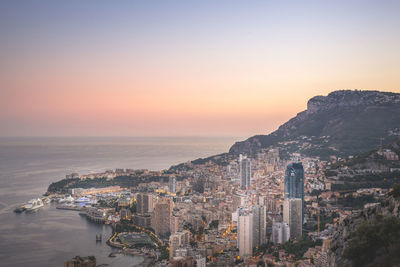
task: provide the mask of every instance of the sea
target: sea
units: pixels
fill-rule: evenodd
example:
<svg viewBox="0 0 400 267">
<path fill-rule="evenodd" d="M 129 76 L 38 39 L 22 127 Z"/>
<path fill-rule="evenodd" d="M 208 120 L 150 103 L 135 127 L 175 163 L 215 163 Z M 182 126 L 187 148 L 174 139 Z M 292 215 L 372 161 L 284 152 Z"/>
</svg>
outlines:
<svg viewBox="0 0 400 267">
<path fill-rule="evenodd" d="M 45 193 L 49 184 L 62 179 L 68 174 L 75 172 L 82 174 L 101 172 L 109 169 L 124 168 L 158 170 L 166 169 L 173 165 L 199 158 L 227 152 L 232 144 L 241 139 L 237 137 L 0 137 L 0 266 L 63 266 L 64 262 L 78 255 L 83 256 L 95 255 L 98 264 L 107 264 L 111 266 L 135 266 L 143 261 L 142 257 L 119 254 L 115 257 L 108 257 L 111 252 L 119 251 L 108 246 L 106 242 L 112 231 L 110 226 L 96 224 L 88 221 L 76 211 L 59 210 L 53 205 L 48 205 L 34 212 L 17 214 L 13 212 L 16 207 Z M 100 233 L 103 238 L 103 242 L 96 242 L 96 237 Z"/>
</svg>

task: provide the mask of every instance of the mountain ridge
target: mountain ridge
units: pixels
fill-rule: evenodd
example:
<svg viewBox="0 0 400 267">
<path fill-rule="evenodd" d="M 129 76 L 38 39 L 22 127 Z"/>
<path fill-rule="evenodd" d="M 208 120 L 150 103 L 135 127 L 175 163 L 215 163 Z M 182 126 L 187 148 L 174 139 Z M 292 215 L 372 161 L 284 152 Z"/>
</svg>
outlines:
<svg viewBox="0 0 400 267">
<path fill-rule="evenodd" d="M 293 141 L 304 137 L 314 139 L 310 141 L 314 146 L 312 151 L 301 151 L 305 154 L 314 156 L 319 153 L 328 155 L 345 156 L 351 155 L 375 148 L 379 143 L 381 138 L 388 142 L 392 137 L 400 135 L 400 94 L 391 92 L 351 90 L 338 90 L 330 93 L 326 96 L 315 96 L 310 99 L 307 104 L 307 109 L 299 113 L 294 117 L 282 125 L 275 131 L 267 135 L 257 135 L 240 142 L 236 142 L 229 150 L 229 154 L 236 154 L 243 153 L 250 154 L 277 144 L 282 142 Z"/>
</svg>

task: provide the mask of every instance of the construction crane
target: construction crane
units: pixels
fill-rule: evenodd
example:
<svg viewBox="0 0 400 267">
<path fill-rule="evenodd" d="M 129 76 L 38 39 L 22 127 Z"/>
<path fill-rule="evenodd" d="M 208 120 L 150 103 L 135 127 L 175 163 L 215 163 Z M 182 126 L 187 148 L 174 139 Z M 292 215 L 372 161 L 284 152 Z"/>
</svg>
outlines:
<svg viewBox="0 0 400 267">
<path fill-rule="evenodd" d="M 320 236 L 320 210 L 319 206 L 317 210 L 318 220 L 318 236 Z"/>
</svg>

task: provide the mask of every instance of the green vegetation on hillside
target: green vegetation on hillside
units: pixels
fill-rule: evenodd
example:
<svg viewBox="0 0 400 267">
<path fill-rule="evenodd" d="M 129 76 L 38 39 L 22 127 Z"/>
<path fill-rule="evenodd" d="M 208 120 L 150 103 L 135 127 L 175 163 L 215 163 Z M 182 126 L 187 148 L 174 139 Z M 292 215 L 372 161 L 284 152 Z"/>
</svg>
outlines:
<svg viewBox="0 0 400 267">
<path fill-rule="evenodd" d="M 113 179 L 108 180 L 107 178 L 103 177 L 102 178 L 86 179 L 82 180 L 78 178 L 66 179 L 61 180 L 53 183 L 49 185 L 48 190 L 49 193 L 68 193 L 68 190 L 74 188 L 97 188 L 111 186 L 119 186 L 127 188 L 136 186 L 141 183 L 159 181 L 168 182 L 168 176 L 154 176 L 148 175 L 146 176 L 118 176 Z"/>
<path fill-rule="evenodd" d="M 326 225 L 329 224 L 333 224 L 335 218 L 339 217 L 339 214 L 335 212 L 329 212 L 321 211 L 320 216 L 320 230 L 322 231 L 326 229 Z M 317 220 L 318 222 L 318 216 L 317 214 L 313 214 L 309 220 L 303 226 L 303 230 L 313 232 L 318 230 L 318 225 Z"/>
<path fill-rule="evenodd" d="M 325 160 L 329 155 L 333 155 L 344 157 L 357 154 L 375 148 L 379 145 L 380 138 L 384 138 L 384 143 L 390 142 L 397 132 L 400 124 L 400 106 L 397 100 L 400 94 L 372 91 L 356 91 L 344 90 L 332 92 L 326 97 L 321 96 L 310 100 L 314 109 L 301 112 L 295 117 L 279 127 L 279 129 L 268 135 L 258 135 L 251 137 L 244 141 L 235 143 L 230 149 L 230 153 L 238 154 L 241 153 L 254 153 L 258 150 L 272 146 L 278 146 L 278 142 L 283 142 L 292 141 L 304 136 L 308 138 L 298 144 L 297 152 L 312 156 L 319 156 Z M 313 146 L 301 146 L 307 143 Z"/>
<path fill-rule="evenodd" d="M 294 254 L 296 257 L 296 259 L 300 259 L 309 248 L 314 247 L 319 245 L 323 245 L 321 240 L 314 241 L 307 235 L 303 235 L 300 240 L 296 242 L 290 241 L 282 244 L 278 246 L 280 250 L 281 249 L 285 249 L 288 253 L 289 254 Z"/>
<path fill-rule="evenodd" d="M 338 198 L 337 203 L 341 206 L 346 207 L 350 207 L 355 209 L 359 209 L 364 207 L 365 204 L 374 202 L 374 198 L 373 195 L 363 195 L 356 197 L 350 195 L 343 198 Z"/>
<path fill-rule="evenodd" d="M 395 184 L 397 185 L 394 185 L 392 190 L 393 191 L 389 192 L 389 195 L 394 197 L 395 198 L 400 198 L 400 184 Z"/>
<path fill-rule="evenodd" d="M 370 266 L 393 266 L 400 263 L 400 254 L 398 253 L 400 250 L 400 219 L 396 217 L 393 216 L 384 218 L 379 217 L 374 221 L 361 223 L 351 235 L 343 255 L 346 259 L 351 260 L 354 267 L 364 266 L 368 264 Z"/>
<path fill-rule="evenodd" d="M 355 191 L 361 188 L 391 188 L 392 186 L 400 181 L 400 172 L 384 172 L 382 173 L 370 173 L 362 175 L 356 175 L 352 177 L 342 177 L 342 180 L 344 180 L 344 184 L 332 184 L 332 191 Z"/>
<path fill-rule="evenodd" d="M 52 193 L 56 192 L 61 193 L 67 193 L 66 187 L 67 189 L 68 187 L 68 186 L 77 182 L 81 179 L 78 178 L 72 178 L 68 179 L 63 179 L 61 180 L 50 184 L 47 191 Z"/>
</svg>

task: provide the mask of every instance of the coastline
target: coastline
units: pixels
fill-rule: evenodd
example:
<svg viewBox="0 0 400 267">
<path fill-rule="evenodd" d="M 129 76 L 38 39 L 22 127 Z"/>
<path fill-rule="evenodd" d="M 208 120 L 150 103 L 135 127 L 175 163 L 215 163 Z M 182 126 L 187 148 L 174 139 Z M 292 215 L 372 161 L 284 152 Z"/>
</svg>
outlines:
<svg viewBox="0 0 400 267">
<path fill-rule="evenodd" d="M 114 138 L 110 140 L 106 138 L 86 145 L 80 138 L 65 140 L 53 139 L 48 142 L 44 139 L 31 138 L 25 142 L 23 137 L 15 146 L 7 145 L 7 149 L 0 150 L 3 157 L 16 158 L 18 161 L 2 161 L 1 181 L 3 184 L 0 202 L 5 204 L 0 213 L 3 224 L 0 231 L 8 245 L 1 248 L 3 252 L 9 254 L 7 258 L 0 257 L 5 266 L 14 266 L 26 262 L 32 265 L 55 266 L 60 263 L 60 259 L 67 260 L 77 255 L 104 255 L 106 259 L 98 263 L 107 263 L 115 259 L 108 259 L 109 249 L 104 249 L 95 244 L 94 237 L 101 232 L 101 225 L 97 226 L 88 222 L 74 211 L 50 209 L 44 208 L 32 214 L 15 214 L 12 210 L 30 199 L 40 196 L 44 193 L 51 182 L 61 179 L 65 174 L 77 171 L 81 173 L 89 173 L 122 166 L 139 168 L 143 166 L 152 170 L 167 169 L 177 163 L 210 155 L 214 155 L 229 148 L 232 143 L 228 138 L 224 141 L 209 139 L 206 145 L 198 147 L 196 139 L 187 138 L 182 144 L 176 142 L 172 145 L 168 145 L 169 137 L 151 145 L 141 145 L 133 138 L 134 143 L 120 144 L 113 146 Z M 114 266 L 125 266 L 124 262 L 132 262 L 132 260 L 123 260 L 116 257 Z M 60 239 L 73 245 L 78 239 L 81 245 L 60 246 Z M 23 252 L 23 256 L 17 255 L 8 248 L 18 246 L 18 250 Z M 40 259 L 36 257 L 41 254 L 47 255 L 46 264 Z M 49 232 L 58 231 L 63 228 L 63 231 L 56 235 L 48 236 Z M 75 144 L 71 149 L 70 143 L 78 142 L 79 146 Z M 107 239 L 103 237 L 103 245 L 110 247 L 104 243 Z M 30 249 L 35 246 L 35 253 Z M 33 236 L 29 240 L 25 239 L 29 236 Z M 193 145 L 187 143 L 192 140 Z"/>
</svg>

